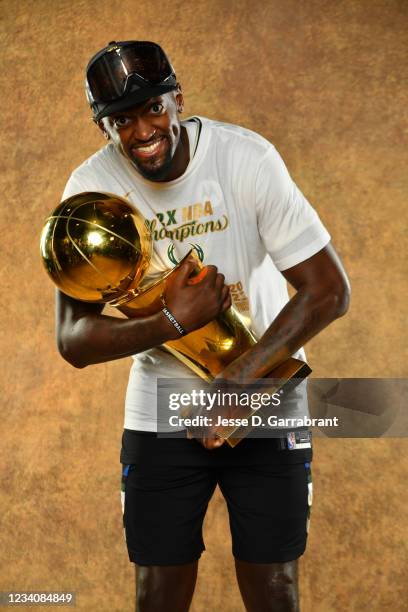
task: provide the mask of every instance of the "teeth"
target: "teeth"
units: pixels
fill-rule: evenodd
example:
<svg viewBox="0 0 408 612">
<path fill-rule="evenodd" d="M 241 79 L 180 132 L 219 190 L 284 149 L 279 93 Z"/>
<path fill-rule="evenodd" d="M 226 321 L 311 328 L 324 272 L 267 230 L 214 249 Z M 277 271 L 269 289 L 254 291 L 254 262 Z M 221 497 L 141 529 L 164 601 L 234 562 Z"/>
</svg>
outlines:
<svg viewBox="0 0 408 612">
<path fill-rule="evenodd" d="M 137 147 L 136 149 L 137 151 L 146 152 L 150 153 L 155 151 L 159 146 L 161 141 L 161 139 L 151 145 L 144 147 Z"/>
</svg>

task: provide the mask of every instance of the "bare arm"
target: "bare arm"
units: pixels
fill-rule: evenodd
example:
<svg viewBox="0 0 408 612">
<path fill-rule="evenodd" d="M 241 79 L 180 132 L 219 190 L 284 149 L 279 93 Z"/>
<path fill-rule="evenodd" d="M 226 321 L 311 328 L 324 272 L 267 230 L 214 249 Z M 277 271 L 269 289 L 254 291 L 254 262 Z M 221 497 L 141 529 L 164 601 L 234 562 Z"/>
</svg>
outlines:
<svg viewBox="0 0 408 612">
<path fill-rule="evenodd" d="M 71 365 L 81 368 L 91 364 L 99 363 L 117 359 L 128 356 L 160 344 L 171 338 L 172 330 L 160 312 L 153 316 L 140 319 L 121 319 L 101 314 L 103 305 L 80 302 L 57 291 L 56 302 L 57 342 L 60 353 Z"/>
<path fill-rule="evenodd" d="M 88 365 L 114 360 L 135 354 L 159 345 L 169 340 L 179 338 L 178 332 L 161 311 L 154 315 L 142 318 L 122 319 L 101 314 L 103 309 L 103 304 L 91 304 L 73 299 L 57 290 L 56 309 L 56 322 L 57 342 L 60 353 L 70 364 L 78 368 L 82 368 Z M 215 266 L 208 266 L 208 273 L 199 284 L 189 285 L 189 277 L 197 264 L 193 259 L 187 261 L 174 276 L 174 281 L 166 290 L 166 302 L 170 310 L 186 331 L 190 332 L 204 325 L 230 306 L 230 298 L 228 289 L 224 283 L 224 276 L 217 273 Z"/>
<path fill-rule="evenodd" d="M 281 272 L 297 292 L 282 310 L 261 338 L 258 343 L 227 367 L 218 377 L 243 382 L 247 379 L 261 378 L 274 368 L 287 359 L 297 350 L 334 320 L 346 313 L 349 304 L 350 288 L 346 274 L 334 247 L 330 244 L 309 259 L 293 267 Z"/>
<path fill-rule="evenodd" d="M 330 244 L 307 260 L 281 273 L 297 291 L 256 344 L 223 370 L 216 378 L 242 384 L 247 381 L 263 377 L 289 357 L 334 320 L 346 313 L 349 304 L 350 288 L 346 274 L 333 246 Z M 225 442 L 223 438 L 200 438 L 201 444 L 209 450 L 219 447 Z"/>
</svg>

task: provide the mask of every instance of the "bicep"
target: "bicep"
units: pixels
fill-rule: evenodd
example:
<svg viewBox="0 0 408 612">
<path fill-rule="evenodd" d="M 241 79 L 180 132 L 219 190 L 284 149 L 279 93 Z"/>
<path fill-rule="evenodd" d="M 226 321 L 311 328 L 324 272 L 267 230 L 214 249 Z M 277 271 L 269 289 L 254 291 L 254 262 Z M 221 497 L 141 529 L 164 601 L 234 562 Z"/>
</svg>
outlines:
<svg viewBox="0 0 408 612">
<path fill-rule="evenodd" d="M 96 315 L 101 314 L 105 304 L 84 302 L 73 298 L 56 289 L 56 327 L 57 337 L 61 338 L 63 334 L 68 333 L 74 323 L 81 318 L 88 315 Z"/>
<path fill-rule="evenodd" d="M 324 292 L 333 291 L 348 295 L 350 290 L 348 278 L 341 261 L 334 247 L 331 242 L 311 257 L 300 263 L 281 272 L 288 282 L 297 290 L 303 287 L 309 287 L 315 290 Z"/>
</svg>

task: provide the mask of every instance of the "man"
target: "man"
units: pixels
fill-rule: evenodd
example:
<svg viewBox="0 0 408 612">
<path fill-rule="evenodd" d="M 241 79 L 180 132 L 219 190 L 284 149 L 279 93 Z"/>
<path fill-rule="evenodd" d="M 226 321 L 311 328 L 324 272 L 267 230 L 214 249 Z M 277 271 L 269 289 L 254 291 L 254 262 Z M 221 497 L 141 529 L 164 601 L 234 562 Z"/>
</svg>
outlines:
<svg viewBox="0 0 408 612">
<path fill-rule="evenodd" d="M 184 97 L 164 51 L 154 43 L 129 41 L 110 44 L 93 57 L 87 67 L 86 89 L 95 122 L 109 143 L 73 172 L 64 193 L 64 198 L 83 191 L 106 191 L 129 199 L 149 221 L 155 243 L 155 267 L 167 268 L 193 246 L 208 267 L 203 281 L 191 285 L 188 280 L 196 263 L 187 259 L 164 296 L 168 311 L 186 334 L 199 328 L 231 306 L 231 293 L 237 308 L 248 317 L 260 341 L 222 372 L 219 377 L 234 383 L 261 377 L 292 355 L 304 358 L 302 345 L 348 309 L 349 284 L 326 231 L 312 207 L 296 187 L 274 147 L 261 136 L 239 127 L 195 117 L 180 123 Z M 119 319 L 103 315 L 101 305 L 83 303 L 57 293 L 57 322 L 60 353 L 74 366 L 82 367 L 132 355 L 134 359 L 128 386 L 122 451 L 125 525 L 129 558 L 137 565 L 136 610 L 182 612 L 189 609 L 196 580 L 198 560 L 204 547 L 201 530 L 206 508 L 217 483 L 228 504 L 238 583 L 247 611 L 298 610 L 297 560 L 306 547 L 311 449 L 282 449 L 274 439 L 245 439 L 233 450 L 219 440 L 156 437 L 156 377 L 185 378 L 186 368 L 157 347 L 180 333 L 163 312 L 140 319 Z M 285 278 L 297 291 L 289 301 Z"/>
</svg>

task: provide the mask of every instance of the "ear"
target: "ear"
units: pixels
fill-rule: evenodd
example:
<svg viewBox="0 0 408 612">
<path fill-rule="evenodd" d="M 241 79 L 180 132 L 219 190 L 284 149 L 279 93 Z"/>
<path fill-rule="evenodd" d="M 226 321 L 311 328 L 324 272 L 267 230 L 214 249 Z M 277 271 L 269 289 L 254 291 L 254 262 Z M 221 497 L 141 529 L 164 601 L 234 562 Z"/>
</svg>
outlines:
<svg viewBox="0 0 408 612">
<path fill-rule="evenodd" d="M 96 122 L 95 122 L 103 134 L 106 139 L 109 140 L 110 138 L 110 136 L 108 132 L 104 122 L 105 118 L 102 118 L 102 119 Z"/>
<path fill-rule="evenodd" d="M 178 113 L 182 113 L 184 109 L 184 99 L 181 86 L 180 83 L 177 83 L 177 88 L 175 94 L 176 105 Z"/>
</svg>

